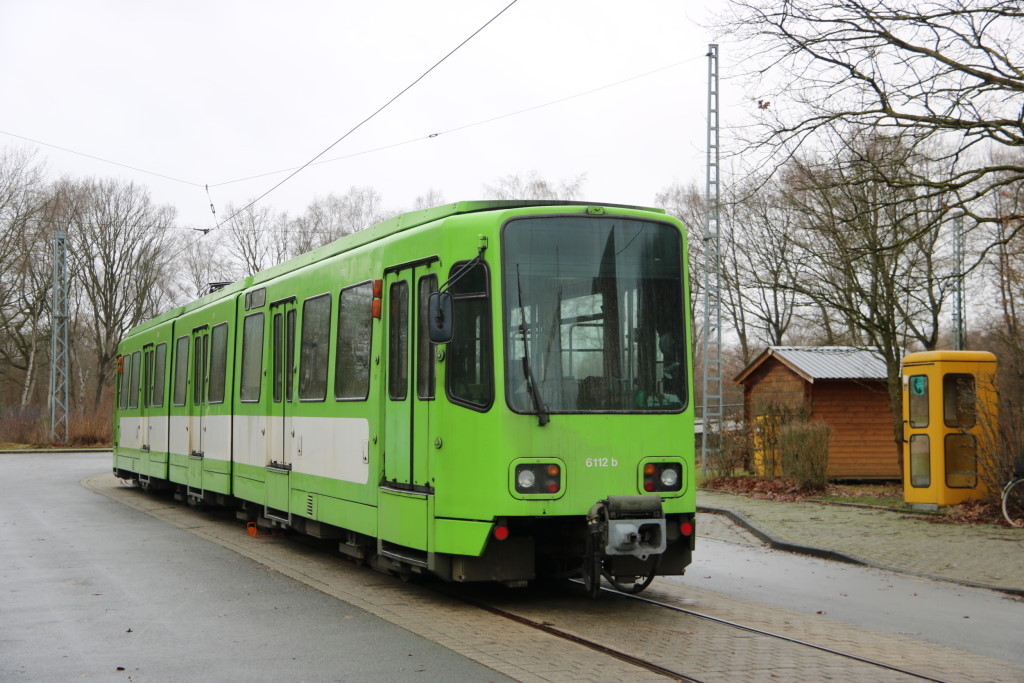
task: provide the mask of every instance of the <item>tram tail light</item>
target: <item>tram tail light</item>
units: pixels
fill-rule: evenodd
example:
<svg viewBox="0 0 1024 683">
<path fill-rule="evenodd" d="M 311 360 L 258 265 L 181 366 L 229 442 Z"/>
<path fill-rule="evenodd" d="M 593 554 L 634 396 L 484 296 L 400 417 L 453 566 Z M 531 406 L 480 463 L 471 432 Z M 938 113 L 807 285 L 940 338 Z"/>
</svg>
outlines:
<svg viewBox="0 0 1024 683">
<path fill-rule="evenodd" d="M 673 462 L 667 463 L 646 463 L 643 469 L 643 490 L 649 492 L 667 492 L 680 491 L 682 487 L 681 464 Z"/>
<path fill-rule="evenodd" d="M 376 319 L 380 319 L 382 314 L 382 303 L 383 283 L 383 279 L 374 279 L 373 284 L 372 317 Z"/>
<path fill-rule="evenodd" d="M 694 530 L 694 526 L 692 521 L 685 520 L 680 523 L 680 532 L 683 537 L 689 537 L 693 534 Z"/>
<path fill-rule="evenodd" d="M 557 494 L 561 489 L 561 466 L 555 463 L 530 463 L 517 465 L 515 472 L 515 483 L 516 491 L 521 494 Z"/>
<path fill-rule="evenodd" d="M 504 523 L 499 523 L 494 527 L 493 532 L 493 536 L 496 540 L 501 541 L 506 540 L 509 536 L 510 532 L 508 527 Z"/>
</svg>

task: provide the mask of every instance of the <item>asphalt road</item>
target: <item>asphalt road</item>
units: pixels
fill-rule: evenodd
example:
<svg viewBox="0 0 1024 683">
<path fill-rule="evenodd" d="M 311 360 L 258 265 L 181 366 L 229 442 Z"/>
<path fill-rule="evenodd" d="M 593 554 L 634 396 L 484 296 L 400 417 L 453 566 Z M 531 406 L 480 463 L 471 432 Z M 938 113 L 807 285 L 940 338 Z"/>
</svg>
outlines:
<svg viewBox="0 0 1024 683">
<path fill-rule="evenodd" d="M 500 674 L 463 657 L 442 646 L 280 574 L 241 555 L 80 487 L 80 480 L 109 469 L 110 454 L 0 454 L 0 681 L 331 681 L 509 680 Z"/>
</svg>

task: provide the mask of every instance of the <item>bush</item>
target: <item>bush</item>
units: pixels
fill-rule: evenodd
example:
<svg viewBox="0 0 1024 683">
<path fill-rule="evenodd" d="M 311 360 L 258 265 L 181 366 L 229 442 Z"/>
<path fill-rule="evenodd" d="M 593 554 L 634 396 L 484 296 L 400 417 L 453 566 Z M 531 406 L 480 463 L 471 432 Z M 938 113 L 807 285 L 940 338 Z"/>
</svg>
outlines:
<svg viewBox="0 0 1024 683">
<path fill-rule="evenodd" d="M 110 447 L 112 443 L 112 417 L 110 409 L 102 409 L 89 413 L 72 413 L 69 417 L 69 432 L 68 445 L 83 447 Z"/>
<path fill-rule="evenodd" d="M 809 489 L 823 489 L 826 483 L 829 447 L 832 429 L 829 425 L 819 422 L 793 422 L 783 426 L 779 431 L 779 451 L 784 476 L 796 480 L 802 486 Z"/>
<path fill-rule="evenodd" d="M 38 410 L 13 409 L 0 413 L 0 433 L 2 442 L 12 444 L 33 445 L 42 443 L 48 439 L 48 423 Z"/>
</svg>

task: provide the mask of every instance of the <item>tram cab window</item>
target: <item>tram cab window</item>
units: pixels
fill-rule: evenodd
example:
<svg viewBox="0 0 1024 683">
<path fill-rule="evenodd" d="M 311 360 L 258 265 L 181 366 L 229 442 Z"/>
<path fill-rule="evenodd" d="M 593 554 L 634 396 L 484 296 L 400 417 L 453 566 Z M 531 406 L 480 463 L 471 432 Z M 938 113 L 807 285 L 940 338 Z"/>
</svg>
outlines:
<svg viewBox="0 0 1024 683">
<path fill-rule="evenodd" d="M 552 413 L 599 412 L 682 412 L 688 401 L 688 390 L 681 232 L 667 223 L 608 217 L 557 216 L 509 220 L 502 232 L 506 397 L 512 411 L 531 414 L 543 408 Z M 527 366 L 533 379 L 525 377 Z"/>
<path fill-rule="evenodd" d="M 489 272 L 485 262 L 480 262 L 452 284 L 448 291 L 452 294 L 454 305 L 454 336 L 448 347 L 446 366 L 446 389 L 449 399 L 454 403 L 480 410 L 487 410 L 493 402 L 493 350 L 489 288 Z M 449 277 L 455 276 L 469 262 L 461 262 L 453 265 Z"/>
</svg>

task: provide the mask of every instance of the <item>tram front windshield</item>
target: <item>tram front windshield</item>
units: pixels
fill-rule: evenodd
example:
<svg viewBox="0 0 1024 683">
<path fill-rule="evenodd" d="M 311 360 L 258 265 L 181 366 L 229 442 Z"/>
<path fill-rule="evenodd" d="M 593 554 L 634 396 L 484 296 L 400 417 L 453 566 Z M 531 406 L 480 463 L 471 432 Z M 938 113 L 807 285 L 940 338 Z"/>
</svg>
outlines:
<svg viewBox="0 0 1024 683">
<path fill-rule="evenodd" d="M 506 399 L 511 409 L 518 413 L 649 412 L 680 412 L 687 404 L 681 233 L 670 224 L 616 217 L 560 216 L 511 220 L 505 227 L 502 239 Z"/>
</svg>

